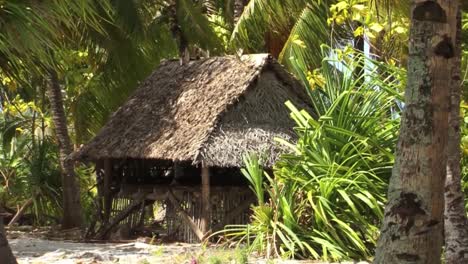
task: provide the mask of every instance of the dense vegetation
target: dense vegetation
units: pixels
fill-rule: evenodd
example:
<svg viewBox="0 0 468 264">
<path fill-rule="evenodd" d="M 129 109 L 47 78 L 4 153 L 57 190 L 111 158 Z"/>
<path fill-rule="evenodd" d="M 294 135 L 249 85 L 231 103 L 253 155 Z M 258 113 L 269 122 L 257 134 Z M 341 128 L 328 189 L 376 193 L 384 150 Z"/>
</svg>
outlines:
<svg viewBox="0 0 468 264">
<path fill-rule="evenodd" d="M 315 112 L 307 113 L 289 104 L 299 141 L 290 143 L 279 138 L 277 143 L 287 145 L 292 151 L 276 163 L 274 175 L 265 175 L 256 157 L 246 157 L 246 175 L 259 199 L 253 210 L 252 223 L 246 226 L 229 226 L 226 231 L 227 238 L 248 243 L 250 249 L 269 256 L 296 257 L 336 260 L 341 259 L 367 259 L 373 255 L 392 165 L 406 76 L 404 71 L 408 38 L 408 1 L 337 0 L 247 0 L 239 13 L 233 1 L 225 0 L 200 1 L 186 0 L 103 1 L 83 0 L 64 4 L 60 1 L 0 1 L 0 202 L 3 207 L 15 213 L 18 207 L 25 206 L 28 224 L 46 225 L 59 223 L 63 213 L 60 151 L 48 90 L 52 73 L 56 75 L 61 89 L 68 133 L 75 149 L 96 134 L 110 115 L 162 59 L 176 58 L 188 52 L 193 56 L 269 52 L 302 81 L 308 92 Z M 92 216 L 95 181 L 91 168 L 80 164 L 75 170 L 80 184 L 84 221 Z M 461 106 L 463 117 L 462 134 L 464 190 L 468 190 L 468 98 L 464 98 Z M 468 87 L 468 50 L 465 44 L 463 51 L 464 90 Z M 468 43 L 468 17 L 465 12 L 462 23 L 464 43 Z"/>
</svg>

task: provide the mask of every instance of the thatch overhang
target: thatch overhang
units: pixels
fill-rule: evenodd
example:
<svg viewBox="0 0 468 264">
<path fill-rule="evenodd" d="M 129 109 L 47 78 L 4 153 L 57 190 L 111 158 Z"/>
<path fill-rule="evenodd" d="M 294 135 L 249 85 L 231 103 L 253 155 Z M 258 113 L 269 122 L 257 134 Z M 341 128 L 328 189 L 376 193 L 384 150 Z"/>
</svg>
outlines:
<svg viewBox="0 0 468 264">
<path fill-rule="evenodd" d="M 277 137 L 290 139 L 294 137 L 293 128 L 294 124 L 283 102 L 290 100 L 300 108 L 307 108 L 307 95 L 301 84 L 270 56 L 266 54 L 245 55 L 240 58 L 233 56 L 215 57 L 191 61 L 181 66 L 179 61 L 165 61 L 145 80 L 124 105 L 116 111 L 95 138 L 71 155 L 74 160 L 93 161 L 109 158 L 114 159 L 153 159 L 179 161 L 203 162 L 210 166 L 233 167 L 243 166 L 242 155 L 247 152 L 253 151 L 267 154 L 266 165 L 271 166 L 276 158 L 286 150 L 272 140 Z"/>
</svg>

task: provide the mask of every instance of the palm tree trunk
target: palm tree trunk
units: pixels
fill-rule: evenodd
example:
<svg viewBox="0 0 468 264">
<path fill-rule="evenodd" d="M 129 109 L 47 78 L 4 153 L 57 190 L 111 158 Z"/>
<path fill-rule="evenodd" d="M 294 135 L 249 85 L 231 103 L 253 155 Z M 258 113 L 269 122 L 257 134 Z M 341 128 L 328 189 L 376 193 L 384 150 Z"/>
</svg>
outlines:
<svg viewBox="0 0 468 264">
<path fill-rule="evenodd" d="M 49 88 L 49 98 L 51 106 L 51 110 L 57 138 L 59 146 L 59 154 L 60 164 L 62 171 L 63 205 L 63 211 L 62 228 L 66 228 L 81 227 L 82 221 L 79 184 L 75 175 L 73 162 L 66 158 L 72 153 L 73 150 L 70 138 L 68 132 L 66 119 L 60 85 L 58 80 L 57 73 L 53 70 L 51 70 L 50 75 L 51 78 Z"/>
<path fill-rule="evenodd" d="M 460 108 L 461 86 L 460 76 L 461 74 L 461 62 L 460 58 L 461 54 L 461 12 L 459 12 L 457 19 L 457 30 L 456 59 L 454 63 L 452 75 L 451 90 L 451 109 L 449 118 L 448 143 L 447 149 L 448 153 L 446 182 L 445 187 L 445 220 L 444 224 L 445 236 L 445 255 L 446 263 L 468 263 L 468 221 L 464 206 L 464 195 L 461 188 L 461 173 L 460 162 L 461 158 L 460 141 L 461 137 L 460 132 Z"/>
<path fill-rule="evenodd" d="M 441 0 L 433 1 L 412 0 L 412 11 L 411 23 L 409 57 L 408 64 L 408 78 L 405 96 L 406 107 L 401 121 L 400 135 L 397 147 L 395 162 L 389 186 L 388 199 L 374 263 L 404 263 L 425 264 L 440 263 L 443 240 L 444 188 L 447 159 L 447 147 L 450 94 L 447 84 L 451 82 L 451 67 L 455 59 L 454 44 L 456 40 L 456 21 L 458 6 L 458 1 Z"/>
<path fill-rule="evenodd" d="M 0 259 L 0 263 L 5 264 L 17 264 L 16 258 L 14 256 L 9 245 L 4 227 L 3 216 L 3 212 L 4 212 L 2 207 L 0 207 Z"/>
<path fill-rule="evenodd" d="M 236 24 L 241 16 L 245 7 L 248 3 L 250 1 L 246 0 L 234 0 L 233 16 L 234 24 Z"/>
</svg>

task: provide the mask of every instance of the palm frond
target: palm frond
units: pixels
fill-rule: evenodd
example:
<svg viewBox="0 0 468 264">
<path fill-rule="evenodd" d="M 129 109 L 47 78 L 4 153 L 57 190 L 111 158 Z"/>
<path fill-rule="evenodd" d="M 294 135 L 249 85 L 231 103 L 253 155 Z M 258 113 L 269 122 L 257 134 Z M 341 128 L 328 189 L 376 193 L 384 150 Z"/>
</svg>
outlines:
<svg viewBox="0 0 468 264">
<path fill-rule="evenodd" d="M 178 5 L 177 14 L 179 26 L 180 26 L 184 35 L 190 43 L 196 44 L 200 47 L 207 50 L 211 50 L 220 52 L 222 50 L 222 46 L 220 41 L 210 25 L 210 22 L 202 11 L 202 8 L 200 4 L 197 4 L 190 0 L 177 0 Z"/>
<path fill-rule="evenodd" d="M 278 59 L 289 68 L 293 69 L 290 59 L 292 58 L 299 64 L 301 69 L 318 68 L 321 64 L 322 59 L 321 46 L 323 44 L 332 44 L 330 30 L 327 22 L 328 6 L 324 1 L 319 2 L 321 3 L 315 2 L 306 6 L 297 20 L 289 35 L 288 39 L 284 45 L 283 49 L 280 54 Z"/>
</svg>

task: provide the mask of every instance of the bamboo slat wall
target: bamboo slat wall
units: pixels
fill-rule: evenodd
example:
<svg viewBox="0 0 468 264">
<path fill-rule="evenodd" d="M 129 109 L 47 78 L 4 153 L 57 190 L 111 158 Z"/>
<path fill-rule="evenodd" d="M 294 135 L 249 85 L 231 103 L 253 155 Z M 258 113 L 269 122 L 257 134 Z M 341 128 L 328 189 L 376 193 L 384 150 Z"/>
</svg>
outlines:
<svg viewBox="0 0 468 264">
<path fill-rule="evenodd" d="M 248 223 L 250 214 L 248 205 L 255 202 L 255 198 L 251 191 L 245 186 L 241 187 L 218 187 L 212 189 L 210 198 L 211 210 L 211 216 L 209 228 L 214 232 L 222 229 L 225 225 L 234 224 L 244 224 Z M 159 201 L 159 205 L 164 204 L 165 212 L 164 226 L 166 227 L 166 233 L 169 239 L 191 243 L 196 243 L 200 242 L 198 238 L 193 231 L 182 219 L 172 203 L 168 201 Z M 200 189 L 191 187 L 193 188 L 181 188 L 173 192 L 180 206 L 199 228 L 201 228 L 202 203 Z M 121 225 L 126 224 L 131 228 L 138 228 L 142 224 L 149 225 L 154 221 L 152 213 L 146 213 L 146 211 L 153 211 L 153 204 L 147 204 L 151 210 L 146 210 L 142 208 L 134 211 L 118 224 Z M 131 196 L 127 195 L 114 197 L 112 204 L 111 215 L 111 219 L 127 208 L 133 201 Z M 145 210 L 144 219 L 141 219 L 142 215 L 142 210 Z"/>
<path fill-rule="evenodd" d="M 227 224 L 244 224 L 248 223 L 249 217 L 249 212 L 248 208 L 237 214 L 227 223 L 225 222 L 225 218 L 229 213 L 247 202 L 254 201 L 254 197 L 249 189 L 244 187 L 237 188 L 229 187 L 224 190 L 218 188 L 216 191 L 212 190 L 211 195 L 211 215 L 210 228 L 222 227 Z M 177 240 L 192 243 L 196 243 L 200 242 L 195 234 L 188 225 L 183 222 L 172 204 L 168 203 L 166 209 L 167 232 L 169 236 Z M 183 191 L 176 194 L 181 206 L 197 225 L 200 229 L 201 209 L 201 196 L 200 192 Z"/>
<path fill-rule="evenodd" d="M 111 214 L 111 218 L 115 217 L 118 213 L 122 211 L 129 206 L 132 201 L 132 199 L 123 197 L 117 197 L 113 199 Z M 132 228 L 137 227 L 139 223 L 140 217 L 140 210 L 133 211 L 130 215 L 120 222 L 120 224 L 127 224 Z"/>
</svg>

